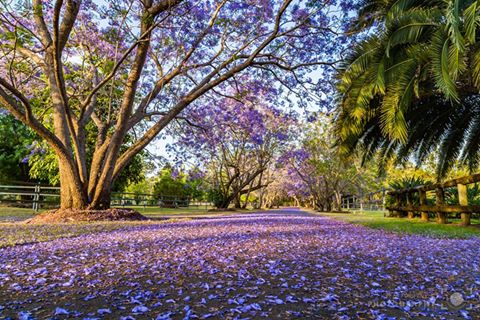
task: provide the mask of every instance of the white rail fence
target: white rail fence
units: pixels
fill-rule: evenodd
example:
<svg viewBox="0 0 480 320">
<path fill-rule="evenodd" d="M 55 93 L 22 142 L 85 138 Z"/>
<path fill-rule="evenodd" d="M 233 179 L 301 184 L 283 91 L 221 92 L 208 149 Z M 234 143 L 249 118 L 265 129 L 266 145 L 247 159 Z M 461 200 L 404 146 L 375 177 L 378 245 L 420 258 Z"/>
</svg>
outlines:
<svg viewBox="0 0 480 320">
<path fill-rule="evenodd" d="M 362 195 L 346 195 L 342 196 L 342 209 L 350 211 L 351 210 L 357 210 L 364 211 L 362 210 L 371 211 L 384 211 L 386 205 L 385 200 L 387 190 L 383 189 L 383 190 Z"/>
</svg>

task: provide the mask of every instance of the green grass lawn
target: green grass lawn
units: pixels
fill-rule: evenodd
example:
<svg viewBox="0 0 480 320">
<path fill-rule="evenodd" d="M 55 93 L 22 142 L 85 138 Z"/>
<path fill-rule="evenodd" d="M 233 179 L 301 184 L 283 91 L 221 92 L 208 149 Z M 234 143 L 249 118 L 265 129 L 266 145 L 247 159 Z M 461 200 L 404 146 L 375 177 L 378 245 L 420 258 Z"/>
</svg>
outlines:
<svg viewBox="0 0 480 320">
<path fill-rule="evenodd" d="M 369 227 L 374 229 L 378 229 L 396 232 L 404 234 L 417 234 L 431 237 L 442 238 L 461 238 L 480 237 L 480 225 L 475 225 L 465 227 L 458 225 L 459 220 L 449 220 L 453 222 L 446 225 L 441 225 L 434 222 L 423 222 L 419 219 L 396 218 L 384 217 L 384 212 L 378 211 L 357 211 L 359 212 L 347 213 L 315 213 L 317 214 Z"/>
<path fill-rule="evenodd" d="M 33 217 L 35 213 L 31 208 L 20 208 L 12 207 L 0 206 L 0 222 L 8 222 L 21 221 L 26 220 Z"/>
<path fill-rule="evenodd" d="M 150 207 L 136 206 L 125 206 L 125 208 L 130 208 L 136 210 L 142 214 L 150 218 L 161 218 L 165 216 L 191 216 L 206 215 L 212 213 L 207 211 L 213 208 L 211 206 L 205 207 L 207 206 L 193 206 L 189 207 L 169 208 Z"/>
<path fill-rule="evenodd" d="M 143 222 L 94 222 L 47 224 L 34 224 L 36 225 L 17 223 L 7 223 L 9 222 L 0 223 L 0 248 L 5 247 L 22 244 L 41 242 L 53 240 L 60 238 L 65 238 L 79 236 L 85 234 L 91 234 L 112 231 L 144 224 L 158 224 L 173 220 L 163 220 L 165 221 Z"/>
<path fill-rule="evenodd" d="M 153 220 L 141 222 L 127 221 L 111 222 L 89 222 L 50 224 L 26 224 L 21 222 L 34 217 L 35 213 L 31 208 L 20 208 L 0 206 L 0 248 L 14 245 L 54 240 L 54 239 L 70 237 L 101 232 L 105 232 L 147 224 L 157 224 L 188 219 L 194 217 L 231 214 L 236 213 L 231 211 L 225 212 L 208 212 L 209 207 L 162 208 L 154 207 L 128 207 L 136 210 Z"/>
<path fill-rule="evenodd" d="M 145 207 L 141 206 L 127 206 L 124 208 L 131 208 L 136 210 L 151 219 L 170 217 L 184 217 L 206 215 L 214 214 L 211 212 L 207 211 L 213 207 L 209 206 L 197 206 L 174 208 Z M 33 217 L 36 213 L 30 208 L 23 208 L 0 206 L 0 222 L 12 222 L 23 221 Z M 45 210 L 40 210 L 41 212 Z"/>
</svg>

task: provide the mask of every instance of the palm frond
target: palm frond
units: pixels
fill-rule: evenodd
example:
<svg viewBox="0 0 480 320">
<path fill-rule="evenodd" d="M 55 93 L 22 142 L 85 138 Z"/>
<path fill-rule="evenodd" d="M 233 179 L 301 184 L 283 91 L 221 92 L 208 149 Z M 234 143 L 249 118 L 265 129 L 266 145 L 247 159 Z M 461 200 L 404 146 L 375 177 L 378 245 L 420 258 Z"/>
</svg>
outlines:
<svg viewBox="0 0 480 320">
<path fill-rule="evenodd" d="M 475 43 L 476 37 L 476 32 L 479 25 L 479 19 L 480 1 L 476 0 L 478 1 L 473 1 L 473 3 L 465 9 L 463 13 L 464 23 L 465 37 L 468 42 L 472 44 Z"/>
<path fill-rule="evenodd" d="M 437 88 L 448 98 L 458 103 L 459 98 L 455 82 L 454 81 L 451 76 L 451 72 L 449 68 L 451 64 L 450 57 L 450 39 L 448 38 L 443 30 L 439 30 L 433 35 L 431 49 L 432 71 Z"/>
</svg>

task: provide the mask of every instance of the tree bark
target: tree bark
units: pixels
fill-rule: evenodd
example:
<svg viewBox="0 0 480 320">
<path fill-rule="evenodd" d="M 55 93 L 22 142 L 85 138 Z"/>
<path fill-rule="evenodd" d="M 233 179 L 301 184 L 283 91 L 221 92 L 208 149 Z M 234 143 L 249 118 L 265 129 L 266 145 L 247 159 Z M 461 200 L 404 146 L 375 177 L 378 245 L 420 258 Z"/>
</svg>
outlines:
<svg viewBox="0 0 480 320">
<path fill-rule="evenodd" d="M 229 207 L 231 200 L 229 199 L 225 199 L 219 203 L 218 208 L 219 209 L 227 209 Z"/>
<path fill-rule="evenodd" d="M 240 194 L 237 194 L 234 199 L 234 205 L 236 209 L 240 209 L 242 207 L 241 204 Z"/>
<path fill-rule="evenodd" d="M 78 180 L 78 175 L 76 178 L 74 167 L 71 162 L 65 159 L 59 158 L 58 161 L 59 166 L 60 182 L 60 205 L 61 209 L 68 209 L 72 208 L 79 209 L 85 209 L 88 205 L 88 198 L 86 192 L 85 184 Z"/>
<path fill-rule="evenodd" d="M 101 191 L 96 197 L 89 207 L 89 209 L 104 210 L 108 209 L 110 208 L 111 198 L 111 187 L 112 183 L 109 183 L 109 184 L 103 187 Z"/>
<path fill-rule="evenodd" d="M 342 206 L 341 204 L 342 200 L 342 196 L 340 192 L 336 191 L 335 192 L 335 210 L 340 211 L 338 212 L 342 211 Z"/>
</svg>

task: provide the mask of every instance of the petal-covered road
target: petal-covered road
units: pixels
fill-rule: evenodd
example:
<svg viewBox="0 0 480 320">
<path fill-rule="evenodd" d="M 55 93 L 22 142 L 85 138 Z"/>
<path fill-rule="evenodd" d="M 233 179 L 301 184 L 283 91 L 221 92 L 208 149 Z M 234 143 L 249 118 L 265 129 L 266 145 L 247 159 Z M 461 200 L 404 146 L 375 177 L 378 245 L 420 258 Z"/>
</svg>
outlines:
<svg viewBox="0 0 480 320">
<path fill-rule="evenodd" d="M 271 214 L 262 213 L 134 227 L 128 229 L 1 249 L 0 254 L 0 319 L 64 319 L 68 318 L 141 319 L 290 319 L 299 318 L 340 319 L 463 319 L 480 319 L 480 240 L 445 240 L 414 236 L 402 236 L 353 225 L 331 219 L 279 211 Z"/>
</svg>

